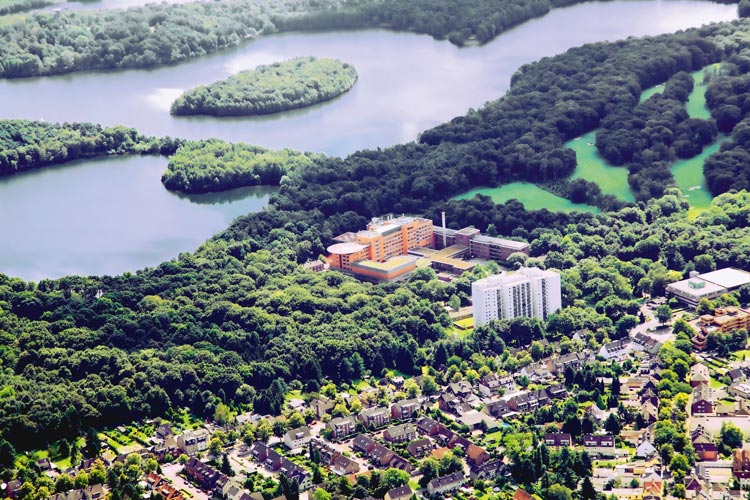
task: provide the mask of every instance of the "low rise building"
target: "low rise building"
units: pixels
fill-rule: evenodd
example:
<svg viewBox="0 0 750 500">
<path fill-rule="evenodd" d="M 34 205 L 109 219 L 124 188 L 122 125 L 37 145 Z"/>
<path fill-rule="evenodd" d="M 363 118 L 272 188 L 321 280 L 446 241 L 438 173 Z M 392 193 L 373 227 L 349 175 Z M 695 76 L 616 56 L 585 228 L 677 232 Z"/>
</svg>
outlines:
<svg viewBox="0 0 750 500">
<path fill-rule="evenodd" d="M 300 449 L 309 443 L 312 439 L 312 435 L 309 428 L 306 425 L 298 428 L 290 430 L 284 435 L 283 441 L 286 447 L 291 450 Z"/>
<path fill-rule="evenodd" d="M 333 419 L 329 422 L 328 427 L 331 432 L 331 438 L 338 439 L 354 434 L 356 430 L 357 423 L 355 417 L 350 416 Z"/>
<path fill-rule="evenodd" d="M 360 419 L 366 427 L 371 429 L 381 427 L 389 423 L 391 419 L 390 412 L 387 408 L 381 407 L 376 407 L 364 410 L 359 415 Z"/>
<path fill-rule="evenodd" d="M 187 454 L 192 455 L 207 450 L 209 446 L 209 442 L 211 434 L 207 429 L 201 428 L 200 429 L 184 431 L 177 439 L 177 446 Z"/>
<path fill-rule="evenodd" d="M 544 437 L 544 442 L 547 447 L 554 449 L 559 449 L 563 447 L 568 447 L 572 446 L 572 436 L 567 433 L 547 433 Z"/>
<path fill-rule="evenodd" d="M 407 442 L 416 438 L 416 429 L 414 425 L 408 423 L 389 427 L 385 430 L 383 435 L 385 440 L 389 442 L 396 443 Z"/>
<path fill-rule="evenodd" d="M 585 434 L 583 437 L 583 444 L 586 451 L 591 455 L 607 458 L 611 458 L 615 456 L 615 438 L 611 435 L 603 435 Z"/>
<path fill-rule="evenodd" d="M 460 472 L 455 472 L 455 473 L 433 479 L 428 483 L 427 488 L 428 493 L 432 496 L 437 495 L 441 495 L 451 491 L 454 491 L 461 487 L 465 481 L 464 475 Z"/>
<path fill-rule="evenodd" d="M 750 283 L 750 273 L 734 268 L 723 268 L 709 273 L 699 274 L 695 272 L 691 273 L 691 278 L 666 285 L 666 295 L 675 297 L 683 303 L 695 308 L 702 299 L 712 300 L 726 293 L 739 289 L 742 285 Z"/>
<path fill-rule="evenodd" d="M 409 485 L 404 485 L 387 491 L 385 495 L 384 500 L 409 500 L 413 493 Z"/>
</svg>

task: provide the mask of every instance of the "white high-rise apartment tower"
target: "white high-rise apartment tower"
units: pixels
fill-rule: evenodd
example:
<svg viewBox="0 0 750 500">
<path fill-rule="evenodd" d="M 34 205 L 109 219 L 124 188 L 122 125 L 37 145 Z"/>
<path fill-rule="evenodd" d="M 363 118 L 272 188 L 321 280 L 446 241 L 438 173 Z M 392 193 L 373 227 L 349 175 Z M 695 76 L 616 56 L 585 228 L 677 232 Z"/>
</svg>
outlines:
<svg viewBox="0 0 750 500">
<path fill-rule="evenodd" d="M 561 292 L 560 275 L 553 271 L 543 270 L 536 268 L 521 268 L 515 273 L 494 275 L 472 283 L 472 297 L 474 322 L 475 326 L 483 325 L 494 319 L 510 319 L 518 317 L 531 317 L 545 319 L 552 313 L 561 308 Z"/>
</svg>

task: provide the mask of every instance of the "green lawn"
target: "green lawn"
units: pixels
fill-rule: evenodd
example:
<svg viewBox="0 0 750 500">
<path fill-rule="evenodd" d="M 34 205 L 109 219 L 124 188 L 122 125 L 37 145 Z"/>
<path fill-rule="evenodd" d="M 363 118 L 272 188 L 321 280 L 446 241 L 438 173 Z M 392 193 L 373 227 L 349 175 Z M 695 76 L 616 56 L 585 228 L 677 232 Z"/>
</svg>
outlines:
<svg viewBox="0 0 750 500">
<path fill-rule="evenodd" d="M 737 351 L 731 354 L 731 357 L 736 360 L 741 360 L 745 359 L 750 358 L 750 350 L 740 350 L 742 351 Z"/>
<path fill-rule="evenodd" d="M 664 89 L 664 84 L 660 84 L 646 89 L 644 89 L 640 97 L 640 102 L 644 102 L 654 95 L 663 93 Z"/>
<path fill-rule="evenodd" d="M 454 320 L 454 324 L 460 328 L 467 329 L 473 328 L 474 326 L 474 320 L 473 316 L 468 318 L 463 319 L 455 321 Z"/>
<path fill-rule="evenodd" d="M 712 377 L 711 376 L 709 386 L 714 389 L 720 389 L 726 386 L 718 380 Z"/>
<path fill-rule="evenodd" d="M 599 155 L 595 145 L 595 130 L 576 139 L 567 142 L 565 146 L 575 151 L 577 159 L 577 166 L 570 180 L 581 178 L 597 182 L 603 194 L 610 194 L 624 201 L 633 202 L 635 199 L 628 183 L 628 168 L 612 166 Z"/>
<path fill-rule="evenodd" d="M 523 182 L 516 182 L 493 188 L 477 188 L 457 196 L 453 199 L 470 199 L 479 194 L 488 196 L 497 204 L 505 203 L 514 198 L 522 203 L 527 210 L 537 210 L 546 209 L 550 211 L 567 213 L 574 212 L 581 212 L 598 213 L 599 209 L 590 205 L 580 204 L 575 204 L 569 200 L 544 190 L 535 184 Z"/>
</svg>

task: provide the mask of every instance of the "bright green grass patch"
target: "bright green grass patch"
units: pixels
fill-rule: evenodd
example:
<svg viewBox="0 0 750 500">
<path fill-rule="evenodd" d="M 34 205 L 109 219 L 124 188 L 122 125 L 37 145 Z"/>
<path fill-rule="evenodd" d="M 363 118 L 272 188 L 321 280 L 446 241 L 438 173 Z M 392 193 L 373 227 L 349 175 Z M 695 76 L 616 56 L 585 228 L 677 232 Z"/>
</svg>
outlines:
<svg viewBox="0 0 750 500">
<path fill-rule="evenodd" d="M 569 180 L 581 178 L 596 182 L 604 194 L 610 194 L 624 201 L 633 202 L 635 199 L 628 183 L 628 168 L 612 166 L 600 156 L 595 145 L 595 139 L 596 131 L 592 131 L 576 139 L 567 142 L 565 146 L 575 151 L 577 159 L 577 167 Z"/>
<path fill-rule="evenodd" d="M 736 360 L 740 360 L 750 358 L 750 350 L 742 350 L 740 351 L 735 351 L 735 352 L 731 354 L 731 357 Z"/>
<path fill-rule="evenodd" d="M 660 84 L 643 90 L 639 100 L 641 103 L 644 102 L 654 95 L 663 93 L 664 89 L 664 84 Z"/>
<path fill-rule="evenodd" d="M 722 143 L 726 140 L 726 136 L 720 135 L 714 143 L 704 148 L 702 153 L 692 158 L 680 161 L 674 164 L 671 169 L 677 185 L 690 204 L 688 215 L 690 219 L 694 219 L 710 206 L 713 199 L 713 197 L 708 189 L 703 172 L 703 164 L 708 157 L 718 151 Z"/>
<path fill-rule="evenodd" d="M 590 205 L 576 204 L 566 199 L 544 190 L 534 184 L 523 182 L 516 182 L 493 188 L 478 188 L 457 196 L 453 199 L 470 199 L 479 194 L 488 196 L 497 204 L 505 203 L 514 198 L 522 203 L 527 210 L 537 210 L 546 209 L 553 212 L 579 212 L 598 213 L 599 209 Z"/>
<path fill-rule="evenodd" d="M 302 399 L 302 395 L 300 390 L 291 390 L 286 393 L 285 397 L 285 401 L 289 401 L 293 399 Z"/>
<path fill-rule="evenodd" d="M 502 438 L 503 432 L 502 430 L 499 430 L 492 433 L 485 434 L 485 440 L 490 441 L 500 442 Z"/>
<path fill-rule="evenodd" d="M 712 377 L 711 376 L 709 386 L 714 389 L 720 389 L 726 386 L 718 380 Z"/>
<path fill-rule="evenodd" d="M 468 317 L 470 318 L 466 318 L 459 320 L 454 321 L 454 324 L 461 328 L 467 329 L 475 327 L 474 326 L 474 318 L 472 317 Z"/>
</svg>

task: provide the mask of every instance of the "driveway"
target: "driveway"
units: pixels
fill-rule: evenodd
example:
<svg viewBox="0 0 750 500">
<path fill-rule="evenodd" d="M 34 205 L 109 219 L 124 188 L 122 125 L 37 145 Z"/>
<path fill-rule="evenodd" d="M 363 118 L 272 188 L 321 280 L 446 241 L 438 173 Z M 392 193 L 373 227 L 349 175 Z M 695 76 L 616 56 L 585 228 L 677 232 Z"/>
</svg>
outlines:
<svg viewBox="0 0 750 500">
<path fill-rule="evenodd" d="M 209 495 L 190 484 L 177 474 L 183 469 L 183 466 L 177 463 L 162 465 L 162 475 L 171 481 L 177 489 L 187 491 L 195 500 L 210 500 Z"/>
</svg>

